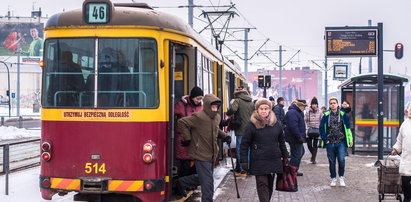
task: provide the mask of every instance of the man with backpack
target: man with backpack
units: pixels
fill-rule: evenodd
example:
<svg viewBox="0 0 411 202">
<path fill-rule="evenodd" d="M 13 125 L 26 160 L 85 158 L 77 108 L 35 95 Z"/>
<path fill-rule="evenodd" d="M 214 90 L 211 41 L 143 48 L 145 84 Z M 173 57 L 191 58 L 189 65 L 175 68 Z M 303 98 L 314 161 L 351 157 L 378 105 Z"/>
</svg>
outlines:
<svg viewBox="0 0 411 202">
<path fill-rule="evenodd" d="M 230 106 L 226 114 L 230 116 L 234 115 L 233 120 L 229 121 L 232 123 L 229 126 L 230 128 L 235 130 L 236 142 L 237 161 L 236 162 L 236 172 L 237 172 L 236 176 L 246 176 L 246 168 L 242 168 L 239 157 L 240 150 L 240 146 L 244 131 L 247 124 L 250 120 L 250 118 L 254 110 L 254 105 L 252 99 L 247 91 L 242 89 L 238 89 L 233 93 L 235 98 L 230 101 Z"/>
</svg>

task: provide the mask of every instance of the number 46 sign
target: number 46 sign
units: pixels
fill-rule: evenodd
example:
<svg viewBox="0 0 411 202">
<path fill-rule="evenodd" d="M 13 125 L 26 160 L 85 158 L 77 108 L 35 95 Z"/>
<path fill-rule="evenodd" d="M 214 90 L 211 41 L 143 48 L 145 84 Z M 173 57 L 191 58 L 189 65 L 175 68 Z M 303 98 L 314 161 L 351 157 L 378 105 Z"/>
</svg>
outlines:
<svg viewBox="0 0 411 202">
<path fill-rule="evenodd" d="M 110 7 L 111 5 L 108 0 L 108 2 L 104 2 L 104 1 L 100 3 L 89 1 L 91 2 L 85 2 L 83 10 L 84 14 L 85 20 L 88 23 L 94 24 L 95 23 L 108 23 L 110 19 Z"/>
</svg>

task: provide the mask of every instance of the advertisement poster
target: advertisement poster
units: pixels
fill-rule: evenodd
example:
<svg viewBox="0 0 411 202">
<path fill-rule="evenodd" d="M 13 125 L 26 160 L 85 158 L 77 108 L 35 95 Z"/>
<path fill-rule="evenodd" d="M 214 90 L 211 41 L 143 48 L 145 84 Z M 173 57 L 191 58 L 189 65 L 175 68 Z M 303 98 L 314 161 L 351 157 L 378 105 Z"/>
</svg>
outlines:
<svg viewBox="0 0 411 202">
<path fill-rule="evenodd" d="M 41 57 L 43 54 L 44 38 L 43 27 L 44 27 L 43 23 L 0 23 L 0 56 L 17 56 L 18 43 L 20 43 L 20 52 L 21 56 L 36 57 Z"/>
</svg>

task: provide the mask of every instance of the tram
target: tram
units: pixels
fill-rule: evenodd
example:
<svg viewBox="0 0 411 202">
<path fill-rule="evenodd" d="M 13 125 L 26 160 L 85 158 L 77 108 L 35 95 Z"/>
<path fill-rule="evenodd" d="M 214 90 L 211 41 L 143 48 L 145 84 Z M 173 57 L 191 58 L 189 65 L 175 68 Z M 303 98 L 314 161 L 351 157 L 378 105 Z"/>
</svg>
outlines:
<svg viewBox="0 0 411 202">
<path fill-rule="evenodd" d="M 90 197 L 108 195 L 132 197 L 138 201 L 167 201 L 172 199 L 172 180 L 178 169 L 175 162 L 174 151 L 174 117 L 173 107 L 180 97 L 187 94 L 192 87 L 199 86 L 207 93 L 211 93 L 221 98 L 223 103 L 221 114 L 226 110 L 235 88 L 244 85 L 244 77 L 238 68 L 196 33 L 188 24 L 174 16 L 153 9 L 146 4 L 128 3 L 114 4 L 108 0 L 86 0 L 80 9 L 55 14 L 48 21 L 45 28 L 45 37 L 42 80 L 42 121 L 40 191 L 44 199 L 49 200 L 56 194 L 63 195 L 73 191 L 78 193 L 74 196 L 74 200 L 84 200 Z"/>
</svg>

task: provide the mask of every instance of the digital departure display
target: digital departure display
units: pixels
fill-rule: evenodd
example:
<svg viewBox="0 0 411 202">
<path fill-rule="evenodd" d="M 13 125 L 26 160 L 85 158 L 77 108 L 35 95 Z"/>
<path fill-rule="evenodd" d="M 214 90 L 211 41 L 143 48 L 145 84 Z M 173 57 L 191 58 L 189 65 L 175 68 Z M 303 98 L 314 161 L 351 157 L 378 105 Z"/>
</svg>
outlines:
<svg viewBox="0 0 411 202">
<path fill-rule="evenodd" d="M 377 56 L 377 30 L 373 30 L 326 30 L 326 56 L 332 57 L 335 56 Z"/>
</svg>

